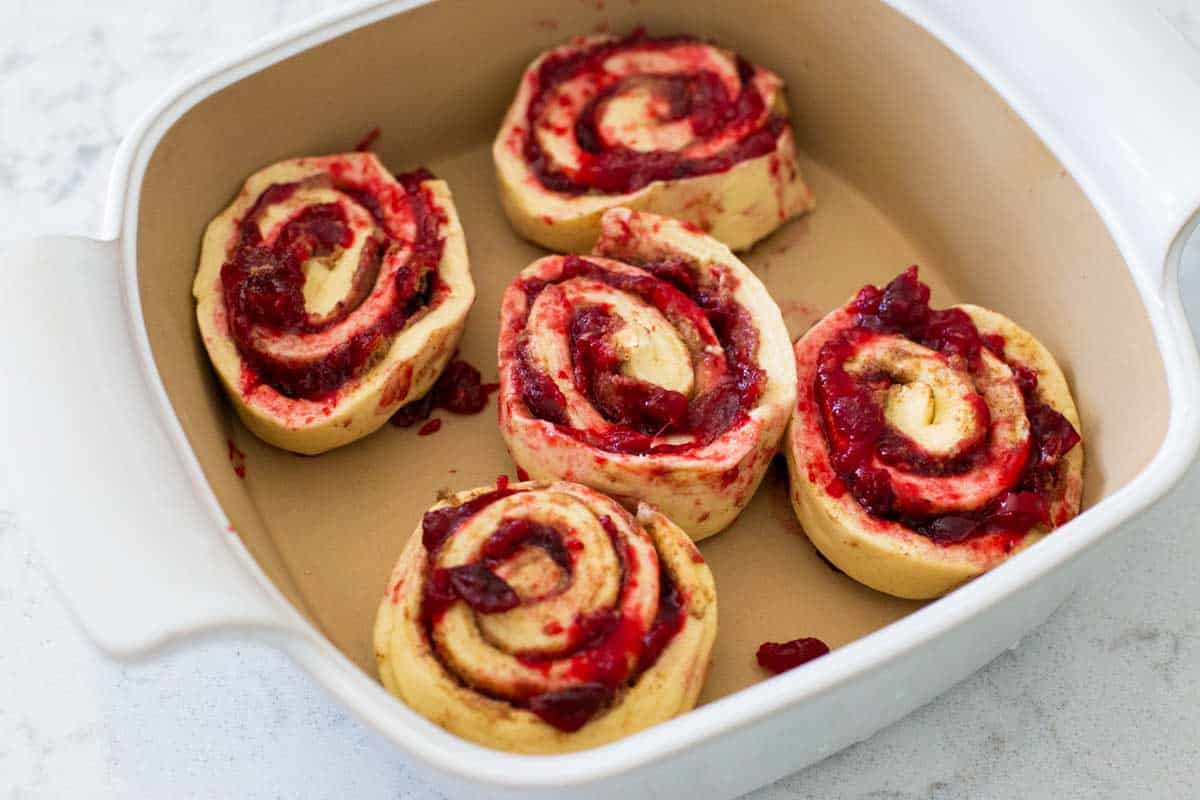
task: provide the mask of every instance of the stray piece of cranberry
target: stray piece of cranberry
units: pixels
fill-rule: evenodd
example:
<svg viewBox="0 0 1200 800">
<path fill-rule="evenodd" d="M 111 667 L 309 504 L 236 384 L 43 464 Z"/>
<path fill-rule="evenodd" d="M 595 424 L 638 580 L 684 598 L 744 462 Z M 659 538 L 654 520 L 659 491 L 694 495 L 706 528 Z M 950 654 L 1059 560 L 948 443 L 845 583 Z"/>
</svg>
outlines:
<svg viewBox="0 0 1200 800">
<path fill-rule="evenodd" d="M 449 364 L 437 380 L 433 388 L 422 397 L 403 406 L 394 413 L 390 421 L 396 427 L 407 427 L 428 418 L 434 408 L 443 408 L 457 414 L 472 414 L 480 412 L 487 406 L 489 395 L 498 389 L 499 384 L 482 382 L 481 373 L 473 365 L 461 360 L 455 360 Z"/>
<path fill-rule="evenodd" d="M 449 364 L 438 379 L 432 392 L 435 405 L 458 414 L 472 414 L 481 412 L 488 404 L 488 395 L 499 385 L 482 383 L 480 371 L 472 365 L 462 360 L 455 360 Z"/>
<path fill-rule="evenodd" d="M 830 652 L 830 648 L 819 639 L 809 637 L 797 639 L 782 643 L 766 642 L 759 647 L 756 655 L 759 665 L 774 673 L 778 674 L 806 663 Z"/>
</svg>

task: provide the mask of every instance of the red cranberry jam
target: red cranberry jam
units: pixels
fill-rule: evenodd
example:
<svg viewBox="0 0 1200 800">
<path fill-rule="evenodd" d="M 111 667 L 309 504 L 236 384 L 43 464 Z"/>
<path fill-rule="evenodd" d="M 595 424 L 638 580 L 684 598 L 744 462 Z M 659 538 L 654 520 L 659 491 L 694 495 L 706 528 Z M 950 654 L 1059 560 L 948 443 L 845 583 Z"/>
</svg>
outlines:
<svg viewBox="0 0 1200 800">
<path fill-rule="evenodd" d="M 408 427 L 428 418 L 434 408 L 440 408 L 462 415 L 480 413 L 487 405 L 489 396 L 499 388 L 499 383 L 483 383 L 480 371 L 472 365 L 462 360 L 453 360 L 436 380 L 433 388 L 421 398 L 398 409 L 389 422 L 398 427 Z"/>
<path fill-rule="evenodd" d="M 756 658 L 760 666 L 776 674 L 792 669 L 828 653 L 831 649 L 818 638 L 799 638 L 783 643 L 765 642 L 757 649 Z"/>
</svg>

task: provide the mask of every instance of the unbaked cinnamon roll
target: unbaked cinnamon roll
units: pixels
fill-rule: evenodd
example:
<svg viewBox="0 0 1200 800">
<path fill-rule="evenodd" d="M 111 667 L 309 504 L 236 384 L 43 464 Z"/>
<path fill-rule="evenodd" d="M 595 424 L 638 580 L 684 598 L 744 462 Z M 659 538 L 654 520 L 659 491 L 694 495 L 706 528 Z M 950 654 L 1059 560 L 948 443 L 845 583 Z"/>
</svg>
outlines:
<svg viewBox="0 0 1200 800">
<path fill-rule="evenodd" d="M 519 234 L 553 251 L 584 253 L 597 238 L 600 217 L 606 209 L 622 206 L 669 215 L 693 223 L 736 250 L 749 247 L 790 218 L 812 208 L 814 196 L 801 178 L 781 77 L 728 50 L 687 36 L 653 38 L 640 31 L 624 38 L 606 35 L 578 37 L 538 57 L 528 68 L 492 148 L 504 207 Z"/>
<path fill-rule="evenodd" d="M 717 625 L 717 603 L 711 572 L 689 538 L 658 511 L 643 503 L 633 515 L 612 500 L 577 484 L 529 482 L 510 485 L 502 479 L 497 485 L 459 493 L 433 506 L 410 538 L 394 570 L 378 612 L 374 637 L 379 672 L 385 687 L 419 713 L 459 736 L 493 748 L 526 753 L 556 753 L 598 746 L 666 720 L 694 707 L 706 674 Z"/>
<path fill-rule="evenodd" d="M 800 392 L 786 442 L 793 506 L 808 537 L 825 556 L 848 575 L 880 591 L 907 598 L 934 598 L 991 568 L 1079 513 L 1083 456 L 1077 411 L 1064 375 L 1051 354 L 1032 335 L 999 313 L 968 304 L 937 310 L 928 307 L 929 291 L 912 267 L 881 290 L 871 285 L 809 330 L 795 345 Z"/>
<path fill-rule="evenodd" d="M 358 152 L 331 156 L 293 159 L 274 164 L 251 176 L 233 203 L 210 223 L 205 234 L 194 288 L 200 332 L 214 367 L 245 426 L 268 443 L 299 453 L 316 454 L 355 440 L 379 428 L 397 408 L 427 392 L 456 349 L 474 294 L 464 238 L 447 185 L 424 170 L 393 177 L 372 153 Z"/>
<path fill-rule="evenodd" d="M 593 256 L 546 256 L 526 268 L 506 291 L 502 302 L 500 344 L 500 427 L 515 463 L 534 479 L 577 481 L 634 505 L 639 499 L 653 504 L 698 541 L 728 526 L 754 493 L 782 435 L 795 397 L 794 361 L 781 313 L 759 280 L 723 244 L 682 222 L 651 214 L 615 208 L 605 214 Z"/>
</svg>

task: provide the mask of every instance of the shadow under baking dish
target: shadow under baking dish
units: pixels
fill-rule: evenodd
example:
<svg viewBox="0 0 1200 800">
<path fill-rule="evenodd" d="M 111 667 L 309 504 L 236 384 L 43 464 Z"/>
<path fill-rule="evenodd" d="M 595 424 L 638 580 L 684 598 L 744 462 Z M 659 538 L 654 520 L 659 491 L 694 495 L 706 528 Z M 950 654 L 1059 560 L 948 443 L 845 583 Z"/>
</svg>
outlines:
<svg viewBox="0 0 1200 800">
<path fill-rule="evenodd" d="M 462 345 L 462 355 L 495 379 L 499 297 L 512 276 L 543 252 L 512 235 L 498 203 L 488 148 L 524 65 L 541 49 L 602 24 L 621 32 L 643 23 L 654 33 L 686 32 L 714 39 L 781 73 L 786 80 L 806 176 L 818 195 L 817 211 L 782 228 L 744 257 L 776 298 L 794 337 L 866 282 L 883 283 L 911 263 L 919 263 L 939 306 L 966 299 L 1002 311 L 1035 333 L 1056 354 L 1071 381 L 1083 420 L 1086 455 L 1084 503 L 1093 503 L 1132 480 L 1159 447 L 1169 416 L 1166 383 L 1147 316 L 1111 237 L 1075 182 L 995 92 L 941 44 L 893 10 L 868 0 L 689 4 L 682 24 L 682 4 L 656 0 L 586 4 L 443 1 L 362 28 L 247 77 L 196 105 L 165 134 L 151 158 L 140 194 L 137 251 L 142 309 L 158 369 L 180 422 L 217 497 L 267 576 L 350 658 L 374 679 L 371 631 L 377 602 L 402 546 L 440 490 L 474 487 L 514 472 L 497 429 L 494 406 L 471 418 L 439 413 L 445 425 L 431 437 L 388 426 L 357 444 L 311 459 L 264 446 L 239 425 L 215 382 L 196 331 L 190 289 L 203 225 L 231 200 L 249 173 L 284 157 L 347 150 L 372 126 L 383 126 L 379 155 L 395 171 L 425 164 L 450 183 L 467 236 L 478 295 Z M 785 469 L 777 460 L 753 501 L 732 527 L 701 545 L 717 580 L 721 617 L 714 661 L 701 703 L 720 698 L 766 677 L 753 660 L 759 642 L 817 635 L 835 647 L 860 638 L 919 607 L 863 588 L 825 565 L 805 539 L 788 504 Z M 235 476 L 228 442 L 245 452 L 245 478 Z"/>
</svg>

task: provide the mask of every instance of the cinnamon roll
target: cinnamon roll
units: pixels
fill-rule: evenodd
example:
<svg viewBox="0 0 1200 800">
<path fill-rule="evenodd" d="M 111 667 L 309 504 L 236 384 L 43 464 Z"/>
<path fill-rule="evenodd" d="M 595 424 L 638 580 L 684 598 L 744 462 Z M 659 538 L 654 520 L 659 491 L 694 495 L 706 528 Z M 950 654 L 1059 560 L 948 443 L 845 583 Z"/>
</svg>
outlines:
<svg viewBox="0 0 1200 800">
<path fill-rule="evenodd" d="M 724 48 L 686 36 L 656 38 L 639 31 L 623 38 L 606 35 L 578 37 L 538 57 L 527 69 L 493 146 L 503 205 L 514 227 L 523 236 L 551 250 L 581 254 L 593 245 L 604 210 L 620 206 L 655 212 L 691 222 L 734 249 L 748 248 L 788 219 L 813 207 L 813 195 L 801 177 L 781 77 Z"/>
<path fill-rule="evenodd" d="M 717 603 L 711 572 L 687 536 L 658 511 L 642 503 L 633 515 L 611 499 L 580 485 L 561 482 L 527 482 L 510 485 L 503 479 L 495 486 L 463 491 L 433 506 L 410 538 L 394 570 L 378 612 L 374 633 L 377 663 L 385 687 L 419 713 L 452 732 L 483 745 L 522 753 L 556 753 L 598 746 L 670 718 L 694 706 L 704 680 L 716 632 Z"/>
<path fill-rule="evenodd" d="M 645 213 L 615 208 L 605 214 L 593 256 L 546 256 L 524 270 L 503 295 L 500 342 L 500 427 L 514 461 L 533 478 L 574 480 L 615 496 L 634 507 L 639 499 L 653 504 L 697 540 L 726 528 L 750 499 L 779 443 L 795 398 L 794 364 L 782 315 L 759 280 L 724 245 L 683 222 Z"/>
<path fill-rule="evenodd" d="M 266 442 L 300 453 L 315 454 L 351 442 L 378 429 L 398 407 L 425 394 L 453 354 L 475 295 L 464 238 L 447 185 L 424 170 L 393 177 L 372 152 L 284 160 L 252 175 L 232 204 L 207 226 L 193 289 L 200 332 L 214 368 L 245 425 Z"/>
<path fill-rule="evenodd" d="M 1074 517 L 1080 509 L 1083 455 L 1078 414 L 1064 375 L 1051 354 L 1034 336 L 997 312 L 968 304 L 940 310 L 929 308 L 929 291 L 912 267 L 882 289 L 869 285 L 807 332 L 795 345 L 800 392 L 786 442 L 793 506 L 808 537 L 825 556 L 848 575 L 880 591 L 907 598 L 934 598 L 991 568 Z"/>
</svg>

